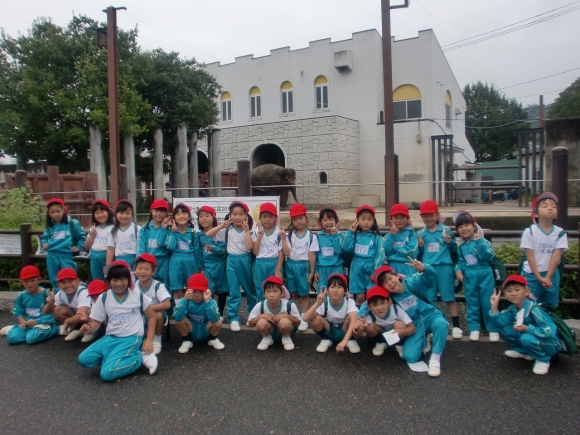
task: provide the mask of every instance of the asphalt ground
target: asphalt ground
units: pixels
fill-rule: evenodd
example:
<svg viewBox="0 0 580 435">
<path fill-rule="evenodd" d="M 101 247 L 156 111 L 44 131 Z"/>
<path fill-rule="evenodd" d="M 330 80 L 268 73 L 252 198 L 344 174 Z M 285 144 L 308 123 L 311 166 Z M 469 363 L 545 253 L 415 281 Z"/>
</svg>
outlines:
<svg viewBox="0 0 580 435">
<path fill-rule="evenodd" d="M 185 356 L 177 353 L 181 341 L 174 333 L 159 357 L 160 367 L 153 377 L 142 367 L 133 375 L 112 383 L 102 382 L 98 369 L 84 369 L 77 364 L 77 356 L 87 345 L 79 341 L 65 342 L 61 336 L 35 346 L 23 345 L 10 346 L 0 338 L 0 434 L 152 433 L 297 434 L 387 433 L 391 434 L 486 433 L 578 433 L 580 425 L 580 356 L 562 358 L 546 376 L 533 375 L 531 362 L 509 359 L 501 354 L 507 347 L 505 343 L 480 343 L 448 341 L 439 378 L 429 378 L 426 373 L 413 373 L 390 347 L 382 357 L 372 356 L 370 342 L 360 339 L 361 354 L 336 354 L 333 348 L 323 355 L 314 351 L 319 339 L 315 334 L 296 334 L 294 341 L 297 349 L 288 353 L 278 343 L 265 352 L 255 349 L 261 338 L 249 329 L 235 334 L 225 327 L 220 336 L 226 347 L 219 352 L 206 345 L 196 346 Z M 0 326 L 12 323 L 13 317 L 8 313 L 0 313 Z"/>
</svg>

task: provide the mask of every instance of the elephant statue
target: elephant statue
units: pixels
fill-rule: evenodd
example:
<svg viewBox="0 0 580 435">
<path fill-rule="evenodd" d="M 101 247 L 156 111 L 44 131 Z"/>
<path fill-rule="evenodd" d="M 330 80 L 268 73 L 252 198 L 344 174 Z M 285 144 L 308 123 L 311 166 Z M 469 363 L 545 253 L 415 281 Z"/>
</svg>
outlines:
<svg viewBox="0 0 580 435">
<path fill-rule="evenodd" d="M 296 196 L 296 189 L 295 185 L 296 177 L 296 170 L 272 164 L 263 164 L 253 169 L 251 173 L 251 186 L 266 186 L 271 185 L 275 186 L 286 185 L 289 187 L 252 187 L 252 192 L 253 196 L 280 196 L 280 201 L 281 209 L 286 209 L 288 204 L 288 192 L 291 192 L 295 202 L 299 202 Z"/>
</svg>

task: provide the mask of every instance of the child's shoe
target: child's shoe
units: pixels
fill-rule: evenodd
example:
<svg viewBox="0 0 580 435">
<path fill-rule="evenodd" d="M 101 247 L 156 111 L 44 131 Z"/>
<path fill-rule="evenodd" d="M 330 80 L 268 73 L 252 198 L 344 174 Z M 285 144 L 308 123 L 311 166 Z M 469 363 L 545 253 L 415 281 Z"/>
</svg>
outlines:
<svg viewBox="0 0 580 435">
<path fill-rule="evenodd" d="M 319 344 L 316 348 L 316 351 L 322 353 L 326 352 L 332 345 L 332 341 L 331 340 L 323 339 L 325 340 L 321 340 Z"/>
<path fill-rule="evenodd" d="M 384 352 L 387 347 L 387 344 L 385 343 L 379 343 L 381 342 L 377 343 L 376 344 L 372 351 L 373 355 L 377 356 L 381 356 Z"/>
<path fill-rule="evenodd" d="M 64 325 L 60 325 L 59 328 L 59 336 L 66 336 L 67 334 L 66 326 Z"/>
<path fill-rule="evenodd" d="M 230 330 L 233 332 L 237 332 L 241 331 L 241 330 L 240 326 L 239 321 L 232 321 L 230 324 Z"/>
<path fill-rule="evenodd" d="M 426 336 L 426 341 L 425 346 L 423 350 L 423 354 L 428 354 L 431 350 L 432 347 L 431 342 L 432 335 L 431 333 Z"/>
<path fill-rule="evenodd" d="M 273 344 L 273 339 L 270 334 L 266 337 L 263 337 L 261 342 L 260 343 L 257 347 L 258 350 L 266 350 L 270 347 L 269 346 Z"/>
<path fill-rule="evenodd" d="M 401 345 L 397 345 L 395 346 L 398 353 L 401 359 L 403 356 L 403 346 Z"/>
<path fill-rule="evenodd" d="M 157 355 L 161 352 L 162 348 L 162 344 L 161 341 L 153 341 L 153 344 L 154 354 Z"/>
<path fill-rule="evenodd" d="M 350 340 L 348 340 L 347 345 L 346 347 L 348 348 L 350 353 L 360 353 L 361 350 L 359 345 L 355 338 Z"/>
<path fill-rule="evenodd" d="M 142 352 L 142 363 L 148 370 L 149 368 L 149 374 L 152 375 L 156 372 L 158 365 L 158 361 L 156 355 L 153 353 L 148 353 Z"/>
<path fill-rule="evenodd" d="M 489 341 L 492 342 L 499 342 L 500 340 L 500 336 L 498 332 L 489 332 Z"/>
<path fill-rule="evenodd" d="M 193 346 L 193 343 L 190 341 L 183 341 L 183 342 L 178 350 L 178 353 L 183 354 L 187 353 Z"/>
<path fill-rule="evenodd" d="M 463 332 L 460 328 L 456 327 L 455 326 L 452 330 L 452 338 L 458 340 L 462 338 L 463 336 Z"/>
<path fill-rule="evenodd" d="M 518 352 L 514 350 L 506 350 L 504 353 L 505 356 L 512 358 L 519 358 L 524 359 L 530 361 L 534 359 L 532 357 Z"/>
<path fill-rule="evenodd" d="M 298 328 L 298 331 L 301 332 L 305 332 L 308 328 L 309 324 L 306 322 L 302 320 Z"/>
<path fill-rule="evenodd" d="M 440 365 L 440 361 L 435 360 L 431 359 L 429 362 L 428 371 L 428 375 L 432 377 L 436 377 L 440 376 L 441 372 Z"/>
<path fill-rule="evenodd" d="M 281 340 L 285 350 L 289 351 L 294 350 L 295 346 L 290 336 L 286 337 L 287 336 L 283 336 Z"/>
<path fill-rule="evenodd" d="M 13 329 L 16 325 L 8 325 L 10 326 L 6 326 L 1 329 L 0 330 L 0 336 L 6 336 L 9 332 L 9 331 Z"/>
<path fill-rule="evenodd" d="M 97 334 L 97 332 L 94 333 L 85 335 L 81 340 L 81 342 L 86 343 L 86 342 L 90 342 L 96 338 Z"/>
<path fill-rule="evenodd" d="M 536 360 L 533 367 L 533 372 L 538 375 L 543 375 L 547 374 L 549 369 L 550 363 L 548 362 L 544 362 Z"/>
<path fill-rule="evenodd" d="M 225 345 L 216 337 L 215 339 L 211 340 L 208 341 L 208 345 L 213 347 L 213 348 L 217 350 L 221 350 L 224 349 Z"/>
<path fill-rule="evenodd" d="M 480 337 L 480 331 L 471 331 L 470 336 L 471 337 L 469 337 L 471 341 L 479 341 Z"/>
<path fill-rule="evenodd" d="M 79 330 L 75 330 L 77 329 L 73 330 L 63 339 L 66 341 L 72 341 L 76 339 L 80 336 L 82 335 Z"/>
</svg>

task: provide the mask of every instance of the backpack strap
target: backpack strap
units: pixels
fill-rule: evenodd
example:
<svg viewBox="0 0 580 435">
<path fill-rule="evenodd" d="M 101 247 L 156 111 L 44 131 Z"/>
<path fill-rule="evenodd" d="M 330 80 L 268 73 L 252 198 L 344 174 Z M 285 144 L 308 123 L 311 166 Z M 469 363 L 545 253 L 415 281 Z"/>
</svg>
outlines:
<svg viewBox="0 0 580 435">
<path fill-rule="evenodd" d="M 286 310 L 288 315 L 292 314 L 291 313 L 292 302 L 293 301 L 289 300 L 288 299 L 287 304 Z"/>
<path fill-rule="evenodd" d="M 75 235 L 75 229 L 74 222 L 75 220 L 71 218 L 69 218 L 69 229 L 71 237 L 71 242 L 73 247 L 75 247 L 78 242 L 78 240 Z"/>
<path fill-rule="evenodd" d="M 260 306 L 260 314 L 264 314 L 264 301 L 261 301 Z"/>
<path fill-rule="evenodd" d="M 368 315 L 370 316 L 374 323 L 375 322 L 376 324 L 376 317 L 372 311 L 369 311 Z"/>
<path fill-rule="evenodd" d="M 140 309 L 142 317 L 144 315 L 143 304 L 143 292 L 139 292 L 140 300 Z"/>
<path fill-rule="evenodd" d="M 225 238 L 224 236 L 225 242 L 225 247 L 226 253 L 227 255 L 228 242 L 228 238 L 229 230 L 231 226 L 230 224 L 225 230 Z"/>
<path fill-rule="evenodd" d="M 324 303 L 324 316 L 322 316 L 326 319 L 328 312 L 328 300 L 329 299 L 325 298 Z"/>
</svg>

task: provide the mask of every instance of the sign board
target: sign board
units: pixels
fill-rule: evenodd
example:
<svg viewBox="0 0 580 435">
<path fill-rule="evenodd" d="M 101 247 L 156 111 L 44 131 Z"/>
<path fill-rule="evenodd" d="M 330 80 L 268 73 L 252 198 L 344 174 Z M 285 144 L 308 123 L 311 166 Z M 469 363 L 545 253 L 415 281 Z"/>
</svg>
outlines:
<svg viewBox="0 0 580 435">
<path fill-rule="evenodd" d="M 19 255 L 21 254 L 21 247 L 20 234 L 0 234 L 0 254 L 4 254 Z"/>
</svg>

